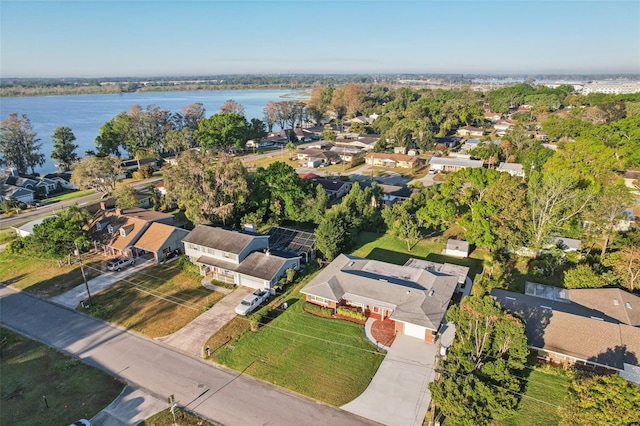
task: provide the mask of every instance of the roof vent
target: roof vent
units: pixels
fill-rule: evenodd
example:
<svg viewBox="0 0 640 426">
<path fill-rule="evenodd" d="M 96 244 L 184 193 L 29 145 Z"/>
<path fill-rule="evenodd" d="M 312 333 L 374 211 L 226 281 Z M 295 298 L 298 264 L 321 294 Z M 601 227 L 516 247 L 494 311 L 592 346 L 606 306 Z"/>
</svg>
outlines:
<svg viewBox="0 0 640 426">
<path fill-rule="evenodd" d="M 436 290 L 431 289 L 433 290 L 430 290 L 428 294 L 429 294 L 430 298 L 431 297 L 434 295 L 435 291 Z"/>
<path fill-rule="evenodd" d="M 348 266 L 351 267 L 356 263 L 354 261 L 350 261 L 352 262 L 349 262 Z"/>
<path fill-rule="evenodd" d="M 603 318 L 592 316 L 590 318 L 595 320 L 604 321 Z"/>
<path fill-rule="evenodd" d="M 388 281 L 387 279 L 380 278 L 379 281 L 385 282 L 389 282 Z"/>
<path fill-rule="evenodd" d="M 541 308 L 546 309 L 552 310 L 552 308 L 548 306 L 544 305 L 540 305 Z"/>
<path fill-rule="evenodd" d="M 619 301 L 617 299 L 613 299 L 613 303 L 616 307 L 617 306 L 619 305 Z"/>
<path fill-rule="evenodd" d="M 626 304 L 627 309 L 632 309 L 631 303 L 629 302 L 624 303 Z"/>
</svg>

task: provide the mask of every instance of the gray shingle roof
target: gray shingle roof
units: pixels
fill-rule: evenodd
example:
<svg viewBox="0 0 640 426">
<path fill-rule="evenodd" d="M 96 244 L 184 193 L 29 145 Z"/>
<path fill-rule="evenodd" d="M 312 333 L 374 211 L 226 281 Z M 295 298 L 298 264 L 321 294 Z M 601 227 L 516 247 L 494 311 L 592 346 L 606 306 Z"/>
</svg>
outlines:
<svg viewBox="0 0 640 426">
<path fill-rule="evenodd" d="M 286 261 L 286 259 L 272 254 L 267 254 L 259 251 L 252 253 L 244 259 L 236 269 L 238 273 L 271 281 L 282 267 Z"/>
<path fill-rule="evenodd" d="M 613 318 L 608 317 L 597 311 L 572 303 L 564 303 L 502 290 L 494 289 L 491 293 L 501 304 L 505 308 L 521 314 L 525 319 L 528 344 L 533 347 L 555 352 L 620 370 L 624 369 L 624 363 L 635 365 L 640 364 L 640 328 L 633 327 L 620 323 Z"/>
<path fill-rule="evenodd" d="M 251 235 L 237 231 L 229 230 L 223 228 L 201 225 L 197 225 L 182 241 L 186 243 L 190 243 L 223 251 L 234 254 L 238 254 L 257 236 Z"/>
<path fill-rule="evenodd" d="M 451 158 L 433 157 L 429 160 L 429 164 L 446 165 L 462 167 L 470 167 L 472 168 L 483 167 L 483 160 L 475 160 L 456 158 Z"/>
<path fill-rule="evenodd" d="M 438 330 L 458 281 L 456 276 L 409 266 L 402 266 L 344 255 L 339 256 L 301 290 L 302 293 L 321 297 L 337 302 L 343 299 L 361 303 L 368 302 L 393 309 L 391 319 L 423 326 L 432 330 Z"/>
<path fill-rule="evenodd" d="M 601 312 L 605 315 L 628 325 L 635 326 L 640 326 L 640 297 L 634 295 L 621 289 L 613 288 L 604 288 L 600 289 L 576 289 L 566 290 L 569 300 L 573 303 Z"/>
</svg>

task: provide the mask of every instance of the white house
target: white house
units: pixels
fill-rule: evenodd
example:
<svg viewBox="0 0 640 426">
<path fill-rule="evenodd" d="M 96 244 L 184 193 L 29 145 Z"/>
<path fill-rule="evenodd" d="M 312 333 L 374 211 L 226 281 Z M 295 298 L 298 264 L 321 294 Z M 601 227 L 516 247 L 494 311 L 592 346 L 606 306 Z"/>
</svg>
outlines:
<svg viewBox="0 0 640 426">
<path fill-rule="evenodd" d="M 29 222 L 18 227 L 11 227 L 15 230 L 19 237 L 25 237 L 30 235 L 33 233 L 33 229 L 36 225 L 40 225 L 43 221 L 49 218 L 58 217 L 55 215 L 51 215 L 43 217 L 34 220 Z"/>
<path fill-rule="evenodd" d="M 512 163 L 502 162 L 496 170 L 502 172 L 509 173 L 511 176 L 524 178 L 525 176 L 523 165 L 519 163 Z"/>
<path fill-rule="evenodd" d="M 483 160 L 474 160 L 459 158 L 454 158 L 432 157 L 429 161 L 430 170 L 436 171 L 453 172 L 466 168 L 478 168 L 483 167 Z"/>
<path fill-rule="evenodd" d="M 198 265 L 202 275 L 209 276 L 216 280 L 257 289 L 264 289 L 271 290 L 281 277 L 285 275 L 287 269 L 299 270 L 301 256 L 289 257 L 282 257 L 269 249 L 269 236 L 243 232 L 216 227 L 199 225 L 183 239 L 184 251 L 194 264 Z"/>
</svg>

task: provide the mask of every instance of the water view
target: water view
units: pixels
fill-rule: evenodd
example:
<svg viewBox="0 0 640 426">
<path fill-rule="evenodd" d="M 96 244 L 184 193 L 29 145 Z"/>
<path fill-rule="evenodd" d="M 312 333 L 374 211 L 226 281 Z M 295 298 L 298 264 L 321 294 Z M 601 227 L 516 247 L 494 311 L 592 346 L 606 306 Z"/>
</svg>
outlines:
<svg viewBox="0 0 640 426">
<path fill-rule="evenodd" d="M 85 151 L 95 149 L 94 140 L 101 126 L 119 113 L 127 110 L 133 105 L 138 104 L 145 108 L 152 103 L 171 112 L 179 111 L 184 106 L 198 102 L 203 103 L 208 116 L 215 114 L 227 99 L 234 99 L 244 107 L 247 120 L 254 118 L 262 118 L 262 111 L 267 102 L 305 98 L 304 93 L 295 93 L 285 90 L 254 90 L 250 91 L 213 91 L 129 93 L 109 95 L 43 96 L 37 97 L 0 98 L 0 119 L 5 120 L 11 113 L 26 114 L 29 118 L 43 145 L 42 149 L 47 161 L 38 171 L 42 173 L 55 172 L 55 164 L 49 157 L 52 147 L 50 137 L 54 129 L 61 126 L 69 126 L 77 138 L 76 143 L 79 147 L 77 151 L 79 156 L 84 156 Z"/>
</svg>

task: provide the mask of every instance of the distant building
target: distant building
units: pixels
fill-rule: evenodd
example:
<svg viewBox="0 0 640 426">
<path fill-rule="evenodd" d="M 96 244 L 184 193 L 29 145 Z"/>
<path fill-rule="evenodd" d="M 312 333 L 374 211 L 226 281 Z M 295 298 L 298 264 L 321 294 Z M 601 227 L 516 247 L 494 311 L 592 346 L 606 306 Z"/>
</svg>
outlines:
<svg viewBox="0 0 640 426">
<path fill-rule="evenodd" d="M 524 178 L 525 176 L 523 165 L 519 163 L 512 163 L 502 162 L 496 170 L 502 172 L 509 173 L 511 176 Z"/>
<path fill-rule="evenodd" d="M 582 93 L 583 95 L 587 95 L 591 93 L 618 94 L 628 94 L 640 92 L 640 81 L 603 81 L 601 82 L 593 82 L 587 83 L 583 86 Z"/>
<path fill-rule="evenodd" d="M 483 167 L 484 164 L 482 160 L 472 160 L 468 159 L 454 158 L 433 157 L 429 160 L 430 170 L 434 171 L 453 172 L 466 168 L 478 168 Z"/>
</svg>

